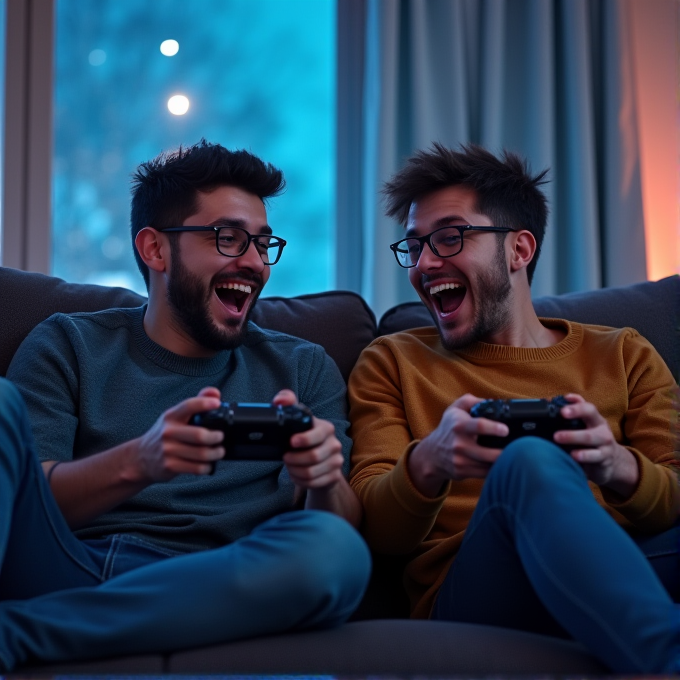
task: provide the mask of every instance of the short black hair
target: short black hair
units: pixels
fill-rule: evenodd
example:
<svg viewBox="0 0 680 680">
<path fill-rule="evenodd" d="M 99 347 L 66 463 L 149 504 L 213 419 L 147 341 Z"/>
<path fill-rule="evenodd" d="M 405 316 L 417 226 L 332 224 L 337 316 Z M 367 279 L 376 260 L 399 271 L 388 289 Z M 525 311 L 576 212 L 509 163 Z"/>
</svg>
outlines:
<svg viewBox="0 0 680 680">
<path fill-rule="evenodd" d="M 231 151 L 218 144 L 211 144 L 202 139 L 197 144 L 162 153 L 152 160 L 139 165 L 132 179 L 131 234 L 136 261 L 147 287 L 149 286 L 149 271 L 133 244 L 140 229 L 150 226 L 161 231 L 166 228 L 182 225 L 186 218 L 198 211 L 198 192 L 209 192 L 221 186 L 233 186 L 255 195 L 262 200 L 279 194 L 285 189 L 285 180 L 280 170 L 245 150 Z"/>
<path fill-rule="evenodd" d="M 538 187 L 546 182 L 547 169 L 534 176 L 530 172 L 527 161 L 514 153 L 504 150 L 500 159 L 481 146 L 473 144 L 461 145 L 457 151 L 435 142 L 429 150 L 417 152 L 407 160 L 403 168 L 385 183 L 382 192 L 385 198 L 386 214 L 406 226 L 411 204 L 421 198 L 436 191 L 450 186 L 463 185 L 474 190 L 477 197 L 476 211 L 488 216 L 496 226 L 529 230 L 536 239 L 536 253 L 527 268 L 528 281 L 531 283 L 543 240 L 548 216 L 548 206 L 546 196 Z"/>
</svg>

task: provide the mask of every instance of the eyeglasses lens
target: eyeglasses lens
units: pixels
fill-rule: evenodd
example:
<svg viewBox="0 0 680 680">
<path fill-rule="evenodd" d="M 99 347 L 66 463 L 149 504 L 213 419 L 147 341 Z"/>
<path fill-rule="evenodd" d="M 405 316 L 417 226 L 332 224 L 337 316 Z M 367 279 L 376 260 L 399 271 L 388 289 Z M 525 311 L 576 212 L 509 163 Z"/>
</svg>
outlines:
<svg viewBox="0 0 680 680">
<path fill-rule="evenodd" d="M 232 257 L 237 257 L 243 255 L 247 250 L 252 239 L 257 250 L 265 264 L 275 263 L 279 258 L 282 247 L 281 241 L 276 237 L 265 235 L 253 237 L 247 231 L 240 228 L 234 228 L 224 227 L 219 230 L 217 240 L 218 250 L 221 254 Z"/>
<path fill-rule="evenodd" d="M 218 245 L 218 249 L 221 254 L 233 257 L 236 257 L 244 253 L 249 244 L 248 233 L 241 229 L 229 228 L 221 228 L 218 233 L 217 241 Z"/>
<path fill-rule="evenodd" d="M 396 251 L 401 265 L 407 267 L 413 266 L 418 263 L 421 247 L 420 241 L 417 239 L 404 239 L 399 244 L 397 251 Z"/>
<path fill-rule="evenodd" d="M 442 257 L 449 257 L 457 254 L 462 249 L 462 236 L 460 231 L 456 228 L 443 228 L 431 234 L 431 241 L 436 252 Z"/>
<path fill-rule="evenodd" d="M 403 267 L 411 267 L 417 264 L 423 247 L 428 240 L 435 254 L 440 257 L 450 257 L 459 253 L 462 248 L 462 236 L 460 231 L 454 227 L 449 228 L 442 228 L 431 233 L 428 238 L 419 239 L 417 238 L 408 238 L 401 241 L 396 250 L 399 262 Z"/>
</svg>

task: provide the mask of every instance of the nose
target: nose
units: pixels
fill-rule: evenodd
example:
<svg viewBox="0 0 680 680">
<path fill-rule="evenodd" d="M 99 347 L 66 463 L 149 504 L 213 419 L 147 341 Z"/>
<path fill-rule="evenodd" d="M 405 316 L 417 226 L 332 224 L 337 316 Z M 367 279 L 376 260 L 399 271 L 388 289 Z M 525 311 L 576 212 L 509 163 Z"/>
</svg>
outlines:
<svg viewBox="0 0 680 680">
<path fill-rule="evenodd" d="M 419 271 L 424 272 L 441 267 L 443 263 L 442 259 L 434 253 L 429 243 L 425 243 L 420 253 L 416 267 Z"/>
<path fill-rule="evenodd" d="M 239 265 L 256 272 L 262 272 L 267 265 L 265 265 L 258 251 L 254 241 L 250 241 L 248 247 L 244 253 L 236 258 L 239 262 Z"/>
</svg>

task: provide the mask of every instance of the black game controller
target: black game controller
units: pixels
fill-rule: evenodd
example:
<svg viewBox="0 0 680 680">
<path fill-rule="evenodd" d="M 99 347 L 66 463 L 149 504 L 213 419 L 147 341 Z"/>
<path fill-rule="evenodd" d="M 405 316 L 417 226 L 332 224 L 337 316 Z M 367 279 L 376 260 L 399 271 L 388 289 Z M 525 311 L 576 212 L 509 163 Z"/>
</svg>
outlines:
<svg viewBox="0 0 680 680">
<path fill-rule="evenodd" d="M 290 449 L 290 438 L 294 434 L 308 430 L 312 427 L 312 414 L 307 408 L 299 406 L 278 406 L 267 403 L 246 403 L 224 402 L 220 408 L 196 414 L 190 419 L 191 424 L 224 432 L 225 459 L 236 460 L 281 461 L 283 454 Z"/>
<path fill-rule="evenodd" d="M 574 446 L 557 444 L 553 438 L 555 432 L 561 430 L 576 430 L 585 428 L 585 424 L 581 418 L 568 419 L 563 417 L 560 412 L 561 408 L 570 403 L 562 396 L 557 396 L 550 400 L 544 399 L 527 399 L 487 400 L 477 403 L 471 408 L 470 413 L 473 417 L 482 417 L 504 423 L 509 427 L 509 434 L 504 437 L 485 435 L 478 436 L 478 443 L 482 446 L 494 448 L 502 448 L 519 437 L 526 436 L 535 436 L 549 440 L 567 451 L 573 450 Z"/>
</svg>

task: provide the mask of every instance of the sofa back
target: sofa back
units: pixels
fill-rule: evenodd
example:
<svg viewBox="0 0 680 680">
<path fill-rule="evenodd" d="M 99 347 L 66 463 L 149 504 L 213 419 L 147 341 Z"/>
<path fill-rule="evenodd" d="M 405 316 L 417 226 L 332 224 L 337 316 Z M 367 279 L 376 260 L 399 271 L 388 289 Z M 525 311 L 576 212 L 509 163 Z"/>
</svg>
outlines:
<svg viewBox="0 0 680 680">
<path fill-rule="evenodd" d="M 432 324 L 430 314 L 421 302 L 403 303 L 386 312 L 377 325 L 375 316 L 364 300 L 357 294 L 345 291 L 332 291 L 288 298 L 280 297 L 260 298 L 251 317 L 260 326 L 292 334 L 322 345 L 337 364 L 346 380 L 363 348 L 379 335 Z M 603 325 L 633 327 L 650 341 L 668 364 L 677 380 L 680 376 L 680 277 L 672 276 L 656 282 L 645 282 L 628 286 L 541 298 L 533 302 L 538 314 Z M 140 306 L 146 299 L 127 289 L 66 282 L 58 278 L 0 267 L 0 375 L 5 375 L 12 357 L 21 342 L 34 326 L 56 312 L 94 311 L 106 308 Z"/>
<path fill-rule="evenodd" d="M 346 381 L 362 349 L 376 337 L 377 329 L 375 316 L 363 299 L 353 292 L 332 291 L 288 298 L 281 297 L 259 298 L 251 319 L 262 327 L 294 335 L 322 345 L 334 360 Z M 0 375 L 5 376 L 10 362 L 19 345 L 34 326 L 55 313 L 87 312 L 117 307 L 134 307 L 145 303 L 145 298 L 127 289 L 87 284 L 76 284 L 41 274 L 0 267 Z"/>
</svg>

